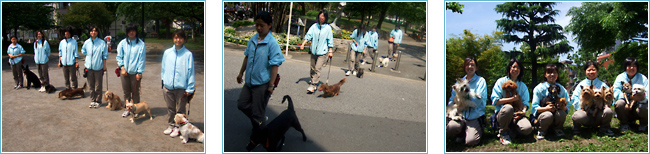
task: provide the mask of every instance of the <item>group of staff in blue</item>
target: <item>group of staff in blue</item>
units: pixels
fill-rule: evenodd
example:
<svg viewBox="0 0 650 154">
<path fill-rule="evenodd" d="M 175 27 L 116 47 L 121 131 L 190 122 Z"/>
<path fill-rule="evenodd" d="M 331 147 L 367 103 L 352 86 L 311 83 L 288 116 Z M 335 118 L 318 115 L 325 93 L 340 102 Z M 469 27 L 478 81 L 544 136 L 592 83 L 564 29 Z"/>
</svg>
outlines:
<svg viewBox="0 0 650 154">
<path fill-rule="evenodd" d="M 533 90 L 531 99 L 527 86 L 521 79 L 524 69 L 522 63 L 516 58 L 511 59 L 506 68 L 506 76 L 497 80 L 493 87 L 490 99 L 495 107 L 494 126 L 498 127 L 498 137 L 501 144 L 506 145 L 512 142 L 511 138 L 518 136 L 526 136 L 533 132 L 533 127 L 537 128 L 536 140 L 544 139 L 550 133 L 558 137 L 564 136 L 563 127 L 571 107 L 576 111 L 570 116 L 573 123 L 573 134 L 579 134 L 584 127 L 597 128 L 599 133 L 609 136 L 614 136 L 611 126 L 612 115 L 616 114 L 620 122 L 620 131 L 622 132 L 630 129 L 630 124 L 634 124 L 639 119 L 638 131 L 643 132 L 647 131 L 648 109 L 647 102 L 648 78 L 638 72 L 639 61 L 632 57 L 627 57 L 624 63 L 625 71 L 617 76 L 611 89 L 614 95 L 613 99 L 604 101 L 606 106 L 602 109 L 582 109 L 581 94 L 582 88 L 603 89 L 610 89 L 604 82 L 598 79 L 598 63 L 593 61 L 586 62 L 583 68 L 587 77 L 577 84 L 571 97 L 565 87 L 558 83 L 559 69 L 555 64 L 547 64 L 544 70 L 544 82 L 538 84 Z M 487 100 L 487 88 L 485 79 L 475 73 L 478 69 L 475 58 L 469 57 L 464 60 L 464 69 L 467 74 L 462 79 L 467 80 L 470 91 L 479 97 L 469 96 L 470 103 L 475 103 L 475 107 L 470 107 L 462 112 L 462 118 L 458 120 L 448 118 L 446 126 L 447 135 L 456 135 L 456 142 L 460 142 L 470 146 L 478 144 L 483 134 L 483 128 L 487 127 L 485 112 L 485 108 Z M 623 92 L 622 83 L 627 83 L 644 87 L 645 100 L 631 104 L 630 95 Z M 559 89 L 552 97 L 566 101 L 566 105 L 547 104 L 541 100 L 552 94 L 549 90 L 555 88 Z M 507 97 L 502 85 L 505 81 L 513 81 L 517 86 L 516 91 L 518 95 Z M 520 100 L 524 106 L 522 110 L 516 111 L 512 104 Z M 447 105 L 453 105 L 457 92 L 453 89 Z M 524 114 L 527 110 L 531 111 L 529 116 L 524 115 L 519 118 L 513 118 L 520 114 Z M 614 111 L 609 107 L 614 105 Z"/>
</svg>

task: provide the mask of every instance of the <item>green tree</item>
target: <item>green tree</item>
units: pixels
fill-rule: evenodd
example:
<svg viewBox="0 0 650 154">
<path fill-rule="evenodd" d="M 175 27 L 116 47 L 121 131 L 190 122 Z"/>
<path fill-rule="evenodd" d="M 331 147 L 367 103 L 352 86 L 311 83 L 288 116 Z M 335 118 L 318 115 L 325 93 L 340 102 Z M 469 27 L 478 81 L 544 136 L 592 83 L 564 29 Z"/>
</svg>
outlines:
<svg viewBox="0 0 650 154">
<path fill-rule="evenodd" d="M 613 54 L 609 57 L 615 59 L 614 63 L 610 63 L 610 69 L 616 70 L 611 73 L 615 75 L 612 81 L 612 83 L 617 75 L 625 71 L 624 66 L 624 62 L 627 57 L 632 57 L 636 58 L 639 64 L 637 71 L 643 74 L 647 77 L 648 75 L 648 42 L 629 41 L 629 42 L 622 43 L 622 45 L 618 47 L 616 51 L 612 53 Z"/>
<path fill-rule="evenodd" d="M 497 28 L 505 32 L 502 38 L 505 42 L 524 43 L 530 45 L 530 51 L 527 56 L 530 57 L 532 81 L 530 85 L 536 85 L 541 80 L 538 80 L 537 70 L 540 64 L 538 64 L 538 57 L 551 56 L 563 53 L 566 53 L 573 49 L 568 45 L 568 41 L 565 41 L 566 37 L 562 34 L 563 28 L 559 25 L 554 23 L 554 16 L 558 15 L 559 10 L 554 10 L 553 7 L 556 3 L 548 2 L 507 2 L 496 6 L 495 10 L 497 13 L 501 13 L 504 18 L 497 20 Z M 519 37 L 516 33 L 523 33 L 523 37 Z"/>
<path fill-rule="evenodd" d="M 95 25 L 99 27 L 99 29 L 106 30 L 114 20 L 114 16 L 111 12 L 106 9 L 105 3 L 91 2 L 85 2 L 81 3 L 72 3 L 70 7 L 69 12 L 65 14 L 58 14 L 60 21 L 62 25 L 68 25 L 86 31 L 90 25 Z"/>
<path fill-rule="evenodd" d="M 568 11 L 567 16 L 572 16 L 570 24 L 566 28 L 566 30 L 571 32 L 574 36 L 576 36 L 574 40 L 583 48 L 588 51 L 599 52 L 610 47 L 615 45 L 616 40 L 627 40 L 638 35 L 640 33 L 647 33 L 648 15 L 647 17 L 648 8 L 648 2 L 609 2 L 605 3 L 597 2 L 583 2 L 581 7 L 573 7 Z"/>
<path fill-rule="evenodd" d="M 459 3 L 460 2 L 447 2 L 446 5 L 446 10 L 451 10 L 453 12 L 462 14 L 463 9 L 464 7 L 464 5 Z"/>
<path fill-rule="evenodd" d="M 117 10 L 118 16 L 126 17 L 125 18 L 126 21 L 139 23 L 143 20 L 154 20 L 158 21 L 157 24 L 163 22 L 167 30 L 171 29 L 174 19 L 178 21 L 183 21 L 191 26 L 193 26 L 193 30 L 201 29 L 204 25 L 204 4 L 206 3 L 200 2 L 149 2 L 145 3 L 139 2 L 123 2 L 118 6 Z M 199 27 L 194 27 L 196 22 L 198 22 Z M 157 28 L 158 33 L 161 34 L 159 30 L 161 28 Z M 143 10 L 145 11 L 143 17 Z M 144 5 L 144 9 L 142 8 Z"/>
<path fill-rule="evenodd" d="M 447 93 L 445 101 L 451 96 L 451 86 L 455 83 L 457 78 L 461 78 L 466 75 L 465 71 L 463 67 L 465 58 L 470 57 L 475 57 L 478 68 L 476 74 L 482 77 L 486 80 L 488 91 L 488 96 L 490 95 L 493 84 L 499 78 L 504 76 L 506 66 L 508 61 L 507 62 L 506 54 L 501 49 L 502 43 L 500 39 L 499 39 L 503 33 L 498 31 L 494 32 L 490 35 L 486 34 L 482 36 L 473 34 L 468 30 L 464 30 L 463 35 L 459 37 L 451 38 L 447 39 L 446 44 L 446 81 L 445 86 Z"/>
<path fill-rule="evenodd" d="M 10 40 L 7 38 L 5 38 L 10 31 L 13 30 L 14 35 L 18 35 L 16 33 L 19 28 L 26 29 L 35 30 L 48 29 L 54 27 L 54 21 L 51 17 L 54 9 L 52 6 L 45 5 L 48 3 L 34 2 L 6 2 L 2 4 L 2 22 L 3 32 L 2 34 L 3 40 Z"/>
</svg>

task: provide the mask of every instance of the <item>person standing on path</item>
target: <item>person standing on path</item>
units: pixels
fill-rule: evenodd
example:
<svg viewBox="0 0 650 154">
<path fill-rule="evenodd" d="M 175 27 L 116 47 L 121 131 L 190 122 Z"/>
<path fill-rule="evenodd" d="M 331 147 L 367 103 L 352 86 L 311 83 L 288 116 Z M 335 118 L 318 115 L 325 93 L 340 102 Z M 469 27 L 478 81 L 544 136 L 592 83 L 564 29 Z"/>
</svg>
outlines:
<svg viewBox="0 0 650 154">
<path fill-rule="evenodd" d="M 108 58 L 108 52 L 106 47 L 106 43 L 102 39 L 98 38 L 99 30 L 97 26 L 90 26 L 90 38 L 85 41 L 82 47 L 82 54 L 86 55 L 85 62 L 84 66 L 87 71 L 87 81 L 89 85 L 90 95 L 91 100 L 89 108 L 97 108 L 101 105 L 102 101 L 102 84 L 104 71 L 107 71 L 106 65 L 106 61 Z"/>
<path fill-rule="evenodd" d="M 23 80 L 22 61 L 22 57 L 25 53 L 26 52 L 21 45 L 17 43 L 18 41 L 17 37 L 12 35 L 11 40 L 12 44 L 10 44 L 7 50 L 7 53 L 9 57 L 9 63 L 11 66 L 15 83 L 16 85 L 13 89 L 18 89 L 23 88 L 23 84 L 24 78 Z"/>
<path fill-rule="evenodd" d="M 142 73 L 145 69 L 145 58 L 146 60 L 145 44 L 142 40 L 136 37 L 138 28 L 138 25 L 130 24 L 127 28 L 127 33 L 128 37 L 124 39 L 118 44 L 117 51 L 118 52 L 116 57 L 117 61 L 117 64 L 121 71 L 121 76 L 122 86 L 124 93 L 124 100 L 133 100 L 133 103 L 140 103 L 140 89 L 141 85 Z"/>
<path fill-rule="evenodd" d="M 42 31 L 37 31 L 36 34 L 37 38 L 35 42 L 34 43 L 34 60 L 38 70 L 39 79 L 42 84 L 41 89 L 40 87 L 39 92 L 45 92 L 45 86 L 49 84 L 49 67 L 47 63 L 48 63 L 50 54 L 51 54 L 51 50 L 48 41 L 44 39 L 44 35 L 43 35 Z"/>
<path fill-rule="evenodd" d="M 63 67 L 63 71 L 66 89 L 75 89 L 78 87 L 77 76 L 76 76 L 78 69 L 79 65 L 76 60 L 78 56 L 77 40 L 71 38 L 71 32 L 73 30 L 69 27 L 66 28 L 64 33 L 65 39 L 61 40 L 59 46 L 59 62 L 58 66 L 59 68 Z M 70 81 L 72 81 L 72 86 L 70 85 Z"/>
<path fill-rule="evenodd" d="M 372 29 L 373 30 L 369 32 L 369 36 L 366 41 L 365 43 L 367 46 L 366 52 L 364 52 L 368 54 L 364 54 L 362 60 L 363 58 L 364 63 L 367 63 L 365 59 L 366 56 L 370 56 L 373 61 L 375 57 L 374 53 L 375 55 L 374 51 L 377 50 L 379 44 L 378 43 L 378 34 L 376 31 L 376 26 L 373 26 Z M 362 64 L 363 66 L 363 63 Z"/>
<path fill-rule="evenodd" d="M 317 16 L 318 18 L 318 23 L 314 23 L 308 30 L 300 47 L 301 50 L 303 50 L 305 45 L 308 41 L 312 42 L 310 49 L 311 58 L 310 63 L 310 69 L 311 83 L 307 90 L 308 92 L 313 93 L 316 89 L 317 86 L 320 81 L 321 69 L 323 64 L 327 59 L 327 57 L 333 57 L 333 37 L 332 30 L 331 26 L 327 24 L 328 18 L 328 14 L 324 11 L 320 11 Z M 327 56 L 324 55 L 327 54 Z"/>
<path fill-rule="evenodd" d="M 350 57 L 351 61 L 347 61 L 349 65 L 348 71 L 346 71 L 345 75 L 348 76 L 351 74 L 356 75 L 359 70 L 360 60 L 362 56 L 362 54 L 366 52 L 366 40 L 367 36 L 365 25 L 361 24 L 358 28 L 354 30 L 352 34 L 350 36 L 353 40 L 353 41 L 350 45 L 351 49 L 355 52 L 350 53 Z M 354 62 L 352 62 L 353 59 Z"/>
<path fill-rule="evenodd" d="M 396 58 L 397 50 L 400 44 L 401 44 L 402 38 L 403 33 L 399 25 L 395 25 L 395 29 L 393 29 L 390 33 L 388 53 L 387 57 L 394 58 Z M 394 41 L 392 43 L 390 40 L 391 37 Z"/>
<path fill-rule="evenodd" d="M 189 100 L 189 96 L 193 94 L 195 90 L 195 71 L 193 53 L 184 47 L 187 38 L 185 32 L 182 30 L 177 30 L 172 34 L 174 46 L 164 51 L 161 66 L 161 79 L 164 99 L 167 105 L 168 115 L 169 116 L 168 121 L 169 126 L 163 133 L 172 137 L 175 137 L 179 135 L 179 128 L 180 126 L 175 123 L 174 118 L 177 113 L 186 114 L 186 105 Z"/>
</svg>

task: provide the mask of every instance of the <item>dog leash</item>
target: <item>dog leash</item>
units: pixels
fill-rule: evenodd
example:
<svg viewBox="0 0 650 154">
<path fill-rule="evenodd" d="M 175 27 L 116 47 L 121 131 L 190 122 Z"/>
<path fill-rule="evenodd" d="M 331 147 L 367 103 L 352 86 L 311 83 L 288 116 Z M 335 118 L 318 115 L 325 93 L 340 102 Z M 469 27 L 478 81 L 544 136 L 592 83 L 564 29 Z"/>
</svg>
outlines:
<svg viewBox="0 0 650 154">
<path fill-rule="evenodd" d="M 330 66 L 328 70 L 328 74 L 326 82 L 326 85 L 328 85 L 329 78 L 331 70 L 332 61 L 332 57 L 329 57 L 328 64 L 329 62 Z M 334 52 L 337 50 L 336 48 Z"/>
</svg>

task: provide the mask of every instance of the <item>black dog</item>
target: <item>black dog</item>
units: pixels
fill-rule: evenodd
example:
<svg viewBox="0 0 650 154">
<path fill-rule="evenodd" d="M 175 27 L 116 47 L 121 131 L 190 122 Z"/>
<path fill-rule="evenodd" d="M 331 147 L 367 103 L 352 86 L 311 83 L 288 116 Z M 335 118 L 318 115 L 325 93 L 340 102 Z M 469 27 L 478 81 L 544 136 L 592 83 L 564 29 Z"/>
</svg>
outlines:
<svg viewBox="0 0 650 154">
<path fill-rule="evenodd" d="M 21 67 L 23 67 L 23 73 L 24 73 L 27 80 L 27 83 L 26 88 L 29 89 L 31 88 L 29 87 L 41 88 L 41 83 L 37 76 L 31 71 L 29 70 L 27 65 Z"/>
<path fill-rule="evenodd" d="M 56 91 L 56 88 L 52 85 L 49 84 L 45 85 L 46 94 L 47 93 L 52 93 Z"/>
<path fill-rule="evenodd" d="M 292 127 L 301 133 L 303 137 L 303 141 L 306 141 L 306 137 L 297 117 L 293 105 L 293 103 L 289 95 L 285 95 L 282 102 L 283 104 L 286 99 L 290 100 L 288 104 L 288 109 L 284 111 L 268 124 L 255 129 L 250 137 L 250 141 L 246 148 L 249 152 L 253 150 L 257 145 L 262 144 L 267 151 L 272 152 L 281 151 L 285 138 L 285 134 L 291 126 Z"/>
<path fill-rule="evenodd" d="M 540 103 L 540 107 L 544 107 L 550 104 L 554 104 L 556 102 L 560 99 L 559 96 L 558 96 L 561 90 L 560 91 L 560 86 L 556 85 L 550 85 L 547 90 L 548 90 L 549 95 L 543 98 Z M 556 108 L 558 107 L 557 104 L 555 104 Z"/>
<path fill-rule="evenodd" d="M 359 78 L 363 78 L 364 70 L 365 69 L 360 69 L 358 73 L 357 74 L 358 79 Z"/>
</svg>

